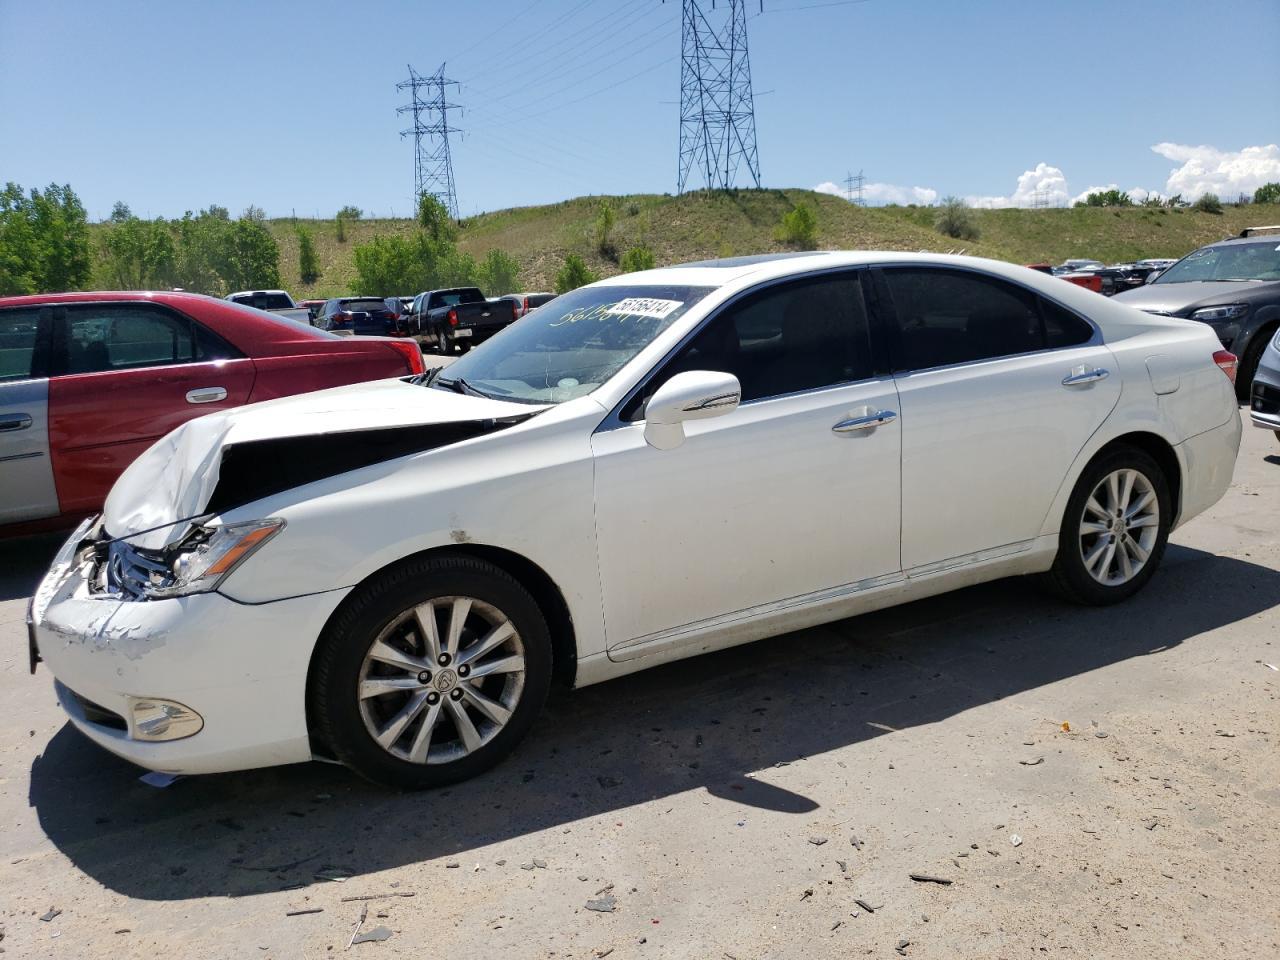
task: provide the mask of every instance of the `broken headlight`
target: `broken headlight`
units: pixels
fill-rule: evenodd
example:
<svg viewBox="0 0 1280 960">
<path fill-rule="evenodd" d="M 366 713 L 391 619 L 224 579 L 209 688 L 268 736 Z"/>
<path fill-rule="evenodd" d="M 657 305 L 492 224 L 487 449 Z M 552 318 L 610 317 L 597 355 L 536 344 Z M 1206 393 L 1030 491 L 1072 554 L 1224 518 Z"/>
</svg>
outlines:
<svg viewBox="0 0 1280 960">
<path fill-rule="evenodd" d="M 265 520 L 226 525 L 197 526 L 188 537 L 169 550 L 168 559 L 171 576 L 166 582 L 149 584 L 143 588 L 146 596 L 159 599 L 214 591 L 230 573 L 285 526 L 284 519 L 274 518 Z"/>
</svg>

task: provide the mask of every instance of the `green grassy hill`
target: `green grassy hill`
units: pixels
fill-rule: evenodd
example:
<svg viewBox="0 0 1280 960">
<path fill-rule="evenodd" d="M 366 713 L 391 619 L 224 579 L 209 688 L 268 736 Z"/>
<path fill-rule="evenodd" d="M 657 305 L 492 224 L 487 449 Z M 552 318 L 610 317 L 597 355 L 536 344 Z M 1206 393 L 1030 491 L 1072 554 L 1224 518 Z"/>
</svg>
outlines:
<svg viewBox="0 0 1280 960">
<path fill-rule="evenodd" d="M 937 210 L 925 207 L 857 207 L 837 197 L 804 190 L 743 190 L 731 194 L 647 195 L 578 198 L 555 204 L 496 211 L 465 219 L 460 232 L 459 247 L 479 259 L 490 249 L 502 249 L 522 265 L 521 286 L 526 289 L 550 289 L 566 254 L 578 253 L 602 276 L 618 272 L 618 267 L 595 251 L 594 225 L 599 203 L 610 202 L 615 211 L 614 243 L 620 253 L 637 244 L 651 248 L 660 266 L 684 261 L 786 249 L 774 236 L 781 217 L 799 201 L 808 201 L 817 209 L 819 248 L 954 251 L 1024 263 L 1089 257 L 1112 263 L 1147 257 L 1178 257 L 1203 244 L 1236 234 L 1245 226 L 1280 222 L 1280 205 L 1227 207 L 1220 216 L 1187 209 L 1135 208 L 1010 209 L 971 211 L 981 233 L 977 241 L 960 241 L 937 234 L 933 226 Z M 269 221 L 281 249 L 281 272 L 284 285 L 298 298 L 369 292 L 353 290 L 352 246 L 379 234 L 409 233 L 415 226 L 408 220 L 366 220 L 347 224 L 345 243 L 338 243 L 334 221 L 297 220 L 312 230 L 323 274 L 315 285 L 305 286 L 300 281 L 293 219 Z"/>
</svg>

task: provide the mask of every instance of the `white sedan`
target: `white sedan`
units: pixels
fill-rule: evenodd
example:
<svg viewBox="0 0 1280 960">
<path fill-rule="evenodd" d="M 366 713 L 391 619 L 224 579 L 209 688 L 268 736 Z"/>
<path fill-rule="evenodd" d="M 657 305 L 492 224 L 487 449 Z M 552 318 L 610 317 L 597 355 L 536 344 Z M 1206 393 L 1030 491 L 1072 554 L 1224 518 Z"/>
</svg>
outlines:
<svg viewBox="0 0 1280 960">
<path fill-rule="evenodd" d="M 1042 573 L 1071 600 L 1100 605 L 1128 598 L 1154 575 L 1170 531 L 1216 502 L 1228 487 L 1242 429 L 1231 382 L 1236 364 L 1206 325 L 1150 315 L 1020 266 L 961 257 L 888 253 L 816 253 L 721 260 L 619 276 L 565 294 L 434 375 L 329 390 L 230 410 L 192 421 L 158 442 L 122 475 L 99 517 L 70 538 L 31 602 L 32 668 L 43 657 L 70 720 L 96 743 L 149 769 L 179 773 L 223 771 L 333 757 L 378 783 L 421 788 L 473 776 L 507 754 L 528 731 L 554 680 L 584 686 L 654 665 L 1004 576 Z"/>
</svg>

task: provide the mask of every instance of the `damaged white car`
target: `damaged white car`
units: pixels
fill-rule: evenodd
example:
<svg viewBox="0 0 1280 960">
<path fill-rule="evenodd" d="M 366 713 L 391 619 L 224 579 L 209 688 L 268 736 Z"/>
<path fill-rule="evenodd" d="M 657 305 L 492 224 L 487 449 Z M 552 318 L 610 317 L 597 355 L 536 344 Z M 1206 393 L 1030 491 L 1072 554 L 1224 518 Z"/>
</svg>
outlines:
<svg viewBox="0 0 1280 960">
<path fill-rule="evenodd" d="M 149 769 L 179 773 L 224 771 L 332 757 L 379 783 L 420 788 L 472 776 L 508 753 L 529 729 L 555 679 L 582 686 L 661 663 L 999 577 L 1042 573 L 1075 601 L 1102 605 L 1129 597 L 1153 576 L 1171 529 L 1212 505 L 1228 487 L 1242 429 L 1231 384 L 1236 361 L 1201 323 L 1151 316 L 1019 266 L 953 256 L 825 253 L 722 260 L 614 277 L 562 296 L 434 375 L 347 387 L 230 410 L 192 421 L 157 443 L 119 479 L 104 510 L 68 541 L 31 602 L 31 656 L 51 668 L 61 703 L 75 726 L 100 745 Z"/>
</svg>

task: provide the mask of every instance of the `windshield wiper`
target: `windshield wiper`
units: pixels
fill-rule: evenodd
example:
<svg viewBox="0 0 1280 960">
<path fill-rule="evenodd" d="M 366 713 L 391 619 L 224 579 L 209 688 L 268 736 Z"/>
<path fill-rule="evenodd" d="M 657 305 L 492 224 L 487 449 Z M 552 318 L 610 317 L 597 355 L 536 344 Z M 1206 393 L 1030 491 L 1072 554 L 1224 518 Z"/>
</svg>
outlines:
<svg viewBox="0 0 1280 960">
<path fill-rule="evenodd" d="M 470 384 L 462 377 L 448 378 L 439 377 L 432 383 L 450 389 L 460 394 L 468 394 L 487 399 L 493 399 L 488 394 L 476 388 Z"/>
</svg>

